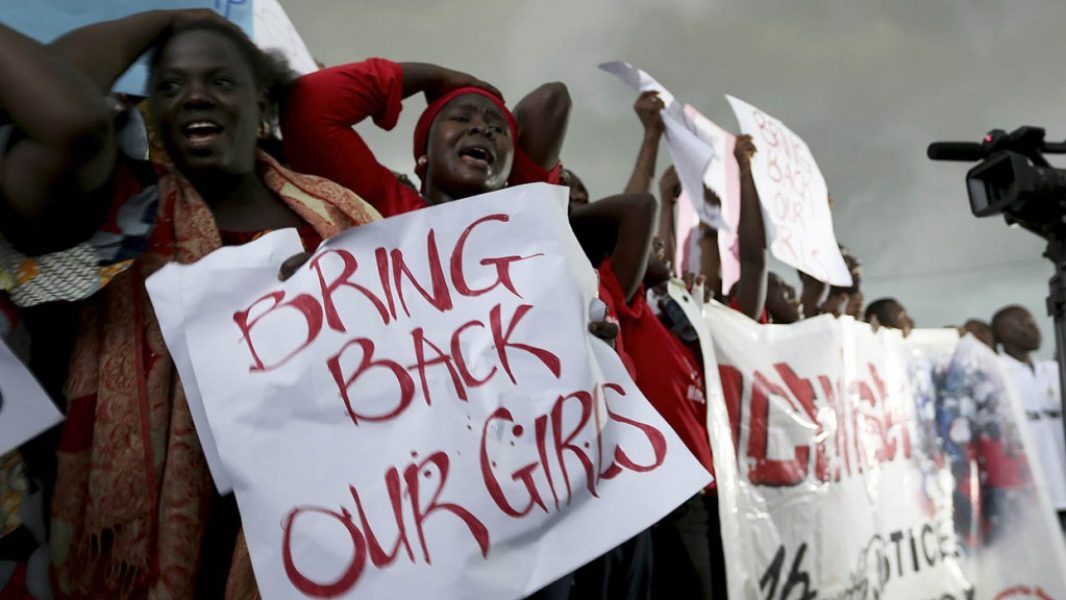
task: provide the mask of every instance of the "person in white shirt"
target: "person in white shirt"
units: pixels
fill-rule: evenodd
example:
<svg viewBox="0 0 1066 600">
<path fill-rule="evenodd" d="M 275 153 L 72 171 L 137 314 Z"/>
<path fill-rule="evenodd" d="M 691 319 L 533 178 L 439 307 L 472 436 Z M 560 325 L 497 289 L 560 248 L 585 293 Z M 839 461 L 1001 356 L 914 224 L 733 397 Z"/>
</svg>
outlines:
<svg viewBox="0 0 1066 600">
<path fill-rule="evenodd" d="M 1024 307 L 1013 305 L 999 310 L 993 318 L 992 327 L 996 342 L 1000 347 L 1000 358 L 1017 394 L 1028 425 L 1028 431 L 1038 453 L 1049 497 L 1061 520 L 1066 524 L 1066 442 L 1064 436 L 1058 366 L 1055 361 L 1035 360 L 1030 356 L 1041 346 L 1041 334 L 1031 314 Z"/>
</svg>

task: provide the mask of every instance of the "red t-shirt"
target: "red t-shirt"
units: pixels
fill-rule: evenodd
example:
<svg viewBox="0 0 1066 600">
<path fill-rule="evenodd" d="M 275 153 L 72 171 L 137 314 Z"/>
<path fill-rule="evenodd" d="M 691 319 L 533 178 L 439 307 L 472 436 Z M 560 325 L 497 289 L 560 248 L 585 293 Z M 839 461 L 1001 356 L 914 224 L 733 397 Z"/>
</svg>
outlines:
<svg viewBox="0 0 1066 600">
<path fill-rule="evenodd" d="M 668 330 L 660 321 L 646 301 L 644 287 L 640 287 L 630 303 L 626 303 L 623 290 L 609 259 L 605 259 L 598 268 L 601 288 L 609 293 L 618 316 L 626 350 L 632 359 L 636 374 L 634 382 L 705 468 L 714 473 L 712 452 L 706 423 L 707 415 L 704 381 L 701 364 L 694 352 Z M 713 481 L 707 489 L 716 487 Z"/>
<path fill-rule="evenodd" d="M 768 313 L 765 308 L 764 308 L 757 322 L 761 324 L 769 324 L 770 321 Z M 737 301 L 735 297 L 731 299 L 730 298 L 729 307 L 738 312 L 742 312 Z"/>
<path fill-rule="evenodd" d="M 370 117 L 381 128 L 389 130 L 395 127 L 402 109 L 403 92 L 402 87 L 403 74 L 401 65 L 384 59 L 372 58 L 366 61 L 333 67 L 303 76 L 292 84 L 282 105 L 281 120 L 285 153 L 294 170 L 327 178 L 353 191 L 373 206 L 386 218 L 429 206 L 427 202 L 416 190 L 401 183 L 390 169 L 379 163 L 371 150 L 352 126 Z M 509 184 L 540 182 L 558 183 L 560 170 L 558 165 L 550 171 L 543 169 L 516 147 Z"/>
</svg>

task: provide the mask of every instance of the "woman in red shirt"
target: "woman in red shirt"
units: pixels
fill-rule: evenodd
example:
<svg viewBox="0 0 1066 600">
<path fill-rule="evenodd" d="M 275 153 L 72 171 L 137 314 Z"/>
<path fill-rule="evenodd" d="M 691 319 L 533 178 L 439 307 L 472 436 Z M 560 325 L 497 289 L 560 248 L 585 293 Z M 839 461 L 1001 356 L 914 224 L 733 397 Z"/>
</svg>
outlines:
<svg viewBox="0 0 1066 600">
<path fill-rule="evenodd" d="M 564 138 L 570 107 L 569 95 L 563 83 L 544 84 L 521 101 L 512 115 L 495 88 L 469 75 L 426 63 L 397 63 L 375 57 L 365 61 L 330 68 L 302 77 L 291 85 L 282 107 L 281 119 L 286 154 L 294 168 L 332 179 L 361 195 L 385 217 L 518 184 L 539 181 L 559 183 L 558 155 Z M 396 125 L 404 99 L 423 92 L 429 105 L 420 118 L 414 136 L 415 171 L 423 181 L 419 192 L 407 186 L 377 159 L 352 126 L 368 118 L 387 131 Z"/>
</svg>

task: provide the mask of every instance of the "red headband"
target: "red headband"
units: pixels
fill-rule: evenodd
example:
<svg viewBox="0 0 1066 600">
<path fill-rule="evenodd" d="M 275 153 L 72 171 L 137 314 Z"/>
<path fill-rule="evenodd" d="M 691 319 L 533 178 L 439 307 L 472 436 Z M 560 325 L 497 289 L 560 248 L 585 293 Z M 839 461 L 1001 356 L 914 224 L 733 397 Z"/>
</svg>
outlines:
<svg viewBox="0 0 1066 600">
<path fill-rule="evenodd" d="M 516 120 L 511 112 L 499 97 L 482 88 L 469 86 L 457 89 L 437 99 L 426 108 L 419 118 L 415 128 L 413 152 L 416 163 L 415 173 L 420 177 L 424 179 L 425 168 L 417 164 L 418 159 L 426 153 L 431 126 L 442 109 L 452 100 L 462 95 L 469 94 L 476 94 L 489 99 L 500 111 L 507 121 L 511 136 L 517 148 L 518 129 Z"/>
</svg>

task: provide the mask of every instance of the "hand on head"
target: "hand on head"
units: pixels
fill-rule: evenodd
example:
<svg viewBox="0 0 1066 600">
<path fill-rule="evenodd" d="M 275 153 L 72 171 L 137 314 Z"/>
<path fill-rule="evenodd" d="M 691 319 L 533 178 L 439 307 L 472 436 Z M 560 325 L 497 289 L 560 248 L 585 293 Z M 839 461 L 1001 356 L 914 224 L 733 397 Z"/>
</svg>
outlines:
<svg viewBox="0 0 1066 600">
<path fill-rule="evenodd" d="M 466 87 L 474 87 L 486 90 L 503 101 L 503 94 L 492 85 L 469 74 L 441 67 L 439 67 L 439 72 L 434 84 L 425 89 L 425 95 L 427 103 L 431 103 L 437 99 L 450 93 L 455 90 Z"/>
</svg>

